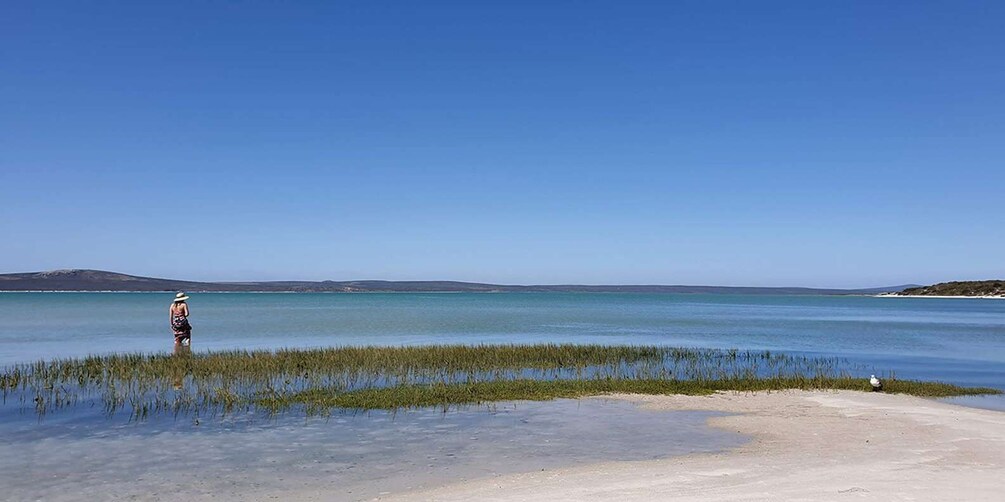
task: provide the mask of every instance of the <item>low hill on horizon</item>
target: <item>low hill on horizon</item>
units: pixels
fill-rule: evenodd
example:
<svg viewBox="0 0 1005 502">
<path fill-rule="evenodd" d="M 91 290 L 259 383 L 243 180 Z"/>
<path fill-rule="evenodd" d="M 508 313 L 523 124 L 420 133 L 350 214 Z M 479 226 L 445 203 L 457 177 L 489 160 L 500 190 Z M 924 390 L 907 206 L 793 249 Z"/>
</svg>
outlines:
<svg viewBox="0 0 1005 502">
<path fill-rule="evenodd" d="M 0 291 L 129 291 L 146 292 L 169 291 L 210 292 L 464 292 L 600 292 L 765 294 L 860 295 L 898 292 L 916 285 L 905 285 L 877 288 L 855 289 L 841 289 L 790 287 L 751 287 L 664 285 L 504 285 L 450 281 L 393 281 L 373 280 L 351 281 L 275 281 L 253 282 L 199 282 L 146 277 L 90 269 L 67 269 L 43 272 L 0 274 Z"/>
<path fill-rule="evenodd" d="M 972 296 L 976 297 L 987 296 L 998 296 L 1005 297 L 1005 280 L 997 280 L 971 281 L 955 281 L 942 283 L 926 286 L 920 286 L 907 288 L 897 294 L 904 296 Z"/>
</svg>

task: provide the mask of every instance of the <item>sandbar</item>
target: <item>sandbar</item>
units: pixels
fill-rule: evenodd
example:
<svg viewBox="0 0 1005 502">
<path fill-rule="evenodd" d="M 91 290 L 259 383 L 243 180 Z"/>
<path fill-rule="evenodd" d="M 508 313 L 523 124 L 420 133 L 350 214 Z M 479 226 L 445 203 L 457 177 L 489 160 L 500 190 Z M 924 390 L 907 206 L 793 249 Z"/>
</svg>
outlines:
<svg viewBox="0 0 1005 502">
<path fill-rule="evenodd" d="M 721 393 L 710 396 L 656 396 L 616 395 L 652 410 L 714 410 L 733 414 L 709 419 L 710 426 L 751 436 L 751 442 L 724 453 L 687 455 L 657 460 L 604 463 L 473 480 L 417 492 L 394 494 L 378 500 L 402 501 L 453 500 L 511 501 L 538 500 L 558 501 L 601 500 L 619 501 L 796 500 L 1001 500 L 1005 491 L 1005 413 L 959 406 L 911 396 L 847 391 L 788 391 L 768 393 Z"/>
</svg>

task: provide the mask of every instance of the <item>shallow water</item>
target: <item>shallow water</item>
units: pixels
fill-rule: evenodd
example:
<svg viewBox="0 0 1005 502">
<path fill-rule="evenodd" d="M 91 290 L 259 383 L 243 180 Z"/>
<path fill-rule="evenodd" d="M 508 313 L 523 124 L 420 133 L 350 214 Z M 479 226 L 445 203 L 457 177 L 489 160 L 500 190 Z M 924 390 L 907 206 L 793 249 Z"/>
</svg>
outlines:
<svg viewBox="0 0 1005 502">
<path fill-rule="evenodd" d="M 219 417 L 163 416 L 131 424 L 123 414 L 106 419 L 99 409 L 79 406 L 38 419 L 33 410 L 21 410 L 12 402 L 0 407 L 0 483 L 8 499 L 77 500 L 81 493 L 96 493 L 101 498 L 179 499 L 277 497 L 297 492 L 334 500 L 352 500 L 473 478 L 611 460 L 637 460 L 732 448 L 745 439 L 703 425 L 710 413 L 644 411 L 626 402 L 596 399 L 509 403 L 444 412 L 434 409 L 390 413 L 336 414 L 326 420 L 290 412 L 274 420 L 256 415 Z M 851 297 L 540 293 L 532 294 L 195 294 L 190 301 L 196 351 L 314 346 L 515 343 L 578 343 L 666 345 L 771 350 L 801 355 L 842 357 L 861 375 L 875 374 L 1005 388 L 1005 301 Z M 173 347 L 166 311 L 173 294 L 88 293 L 0 293 L 0 365 L 52 357 L 121 352 L 167 352 Z M 960 404 L 1005 410 L 1005 397 L 951 399 Z"/>
<path fill-rule="evenodd" d="M 1005 388 L 1005 300 L 804 296 L 542 293 L 455 294 L 278 294 L 218 293 L 191 295 L 194 351 L 314 346 L 515 343 L 569 343 L 642 344 L 771 350 L 815 355 L 840 356 L 865 367 L 861 371 L 896 372 L 898 377 L 941 380 L 963 385 L 982 385 Z M 169 293 L 0 293 L 0 365 L 58 356 L 77 356 L 92 353 L 169 351 L 173 339 L 168 328 L 167 309 L 173 296 Z"/>
<path fill-rule="evenodd" d="M 443 412 L 433 409 L 334 415 L 326 419 L 306 419 L 289 415 L 273 420 L 248 415 L 195 423 L 193 417 L 157 419 L 142 423 L 106 422 L 81 415 L 37 422 L 28 419 L 7 421 L 0 449 L 0 483 L 8 500 L 79 500 L 81 492 L 114 499 L 264 499 L 297 493 L 318 494 L 329 500 L 359 500 L 395 492 L 505 474 L 615 460 L 646 460 L 698 452 L 722 451 L 743 444 L 745 437 L 704 426 L 712 412 L 674 412 L 643 410 L 624 400 L 593 399 L 506 403 Z"/>
</svg>

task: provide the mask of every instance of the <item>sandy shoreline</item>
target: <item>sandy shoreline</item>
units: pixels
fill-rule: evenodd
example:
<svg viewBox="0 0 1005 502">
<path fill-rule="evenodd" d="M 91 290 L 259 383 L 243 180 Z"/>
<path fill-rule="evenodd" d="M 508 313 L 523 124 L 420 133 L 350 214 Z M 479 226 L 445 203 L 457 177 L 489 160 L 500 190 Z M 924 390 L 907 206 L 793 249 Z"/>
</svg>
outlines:
<svg viewBox="0 0 1005 502">
<path fill-rule="evenodd" d="M 455 500 L 861 500 L 1001 500 L 1005 489 L 1005 413 L 957 406 L 909 396 L 849 392 L 791 392 L 744 394 L 728 393 L 705 397 L 615 395 L 654 410 L 713 410 L 738 414 L 710 419 L 710 426 L 753 436 L 751 443 L 727 453 L 694 455 L 652 461 L 604 463 L 470 481 L 419 492 L 393 495 L 379 500 L 408 501 Z"/>
</svg>

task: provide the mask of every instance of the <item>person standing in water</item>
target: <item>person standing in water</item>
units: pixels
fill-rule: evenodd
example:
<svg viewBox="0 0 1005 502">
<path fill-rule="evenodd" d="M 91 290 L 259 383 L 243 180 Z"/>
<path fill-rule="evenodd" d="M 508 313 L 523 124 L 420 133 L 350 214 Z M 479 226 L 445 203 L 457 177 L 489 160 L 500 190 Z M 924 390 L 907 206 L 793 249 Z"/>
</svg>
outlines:
<svg viewBox="0 0 1005 502">
<path fill-rule="evenodd" d="M 190 297 L 179 291 L 170 307 L 170 323 L 175 336 L 175 345 L 189 346 L 191 342 L 191 326 L 188 320 L 189 310 L 185 301 Z"/>
</svg>

